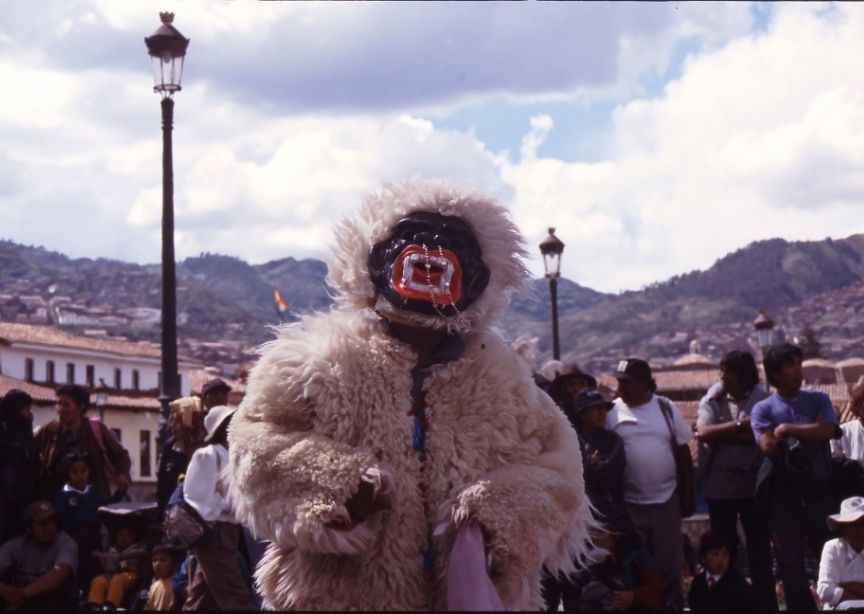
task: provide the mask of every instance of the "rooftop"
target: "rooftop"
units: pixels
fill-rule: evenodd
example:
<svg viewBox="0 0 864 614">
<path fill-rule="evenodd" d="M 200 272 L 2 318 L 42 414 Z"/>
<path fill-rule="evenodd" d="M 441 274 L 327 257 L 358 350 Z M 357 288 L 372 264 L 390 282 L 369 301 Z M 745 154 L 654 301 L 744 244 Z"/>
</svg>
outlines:
<svg viewBox="0 0 864 614">
<path fill-rule="evenodd" d="M 158 345 L 147 342 L 138 342 L 116 339 L 109 337 L 99 337 L 75 335 L 54 327 L 5 322 L 0 322 L 0 345 L 12 345 L 16 343 L 40 344 L 75 349 L 82 349 L 124 356 L 131 356 L 157 358 L 161 358 L 161 350 Z M 180 359 L 185 362 L 198 362 L 184 357 Z"/>
</svg>

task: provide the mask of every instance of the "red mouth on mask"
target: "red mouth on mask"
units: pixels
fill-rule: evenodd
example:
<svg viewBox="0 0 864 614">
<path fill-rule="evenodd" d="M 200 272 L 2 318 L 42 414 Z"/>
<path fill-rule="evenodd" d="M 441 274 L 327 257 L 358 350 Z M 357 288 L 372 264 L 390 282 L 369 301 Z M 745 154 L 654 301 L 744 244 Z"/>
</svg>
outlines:
<svg viewBox="0 0 864 614">
<path fill-rule="evenodd" d="M 428 301 L 438 305 L 447 305 L 458 302 L 461 297 L 462 270 L 457 256 L 451 250 L 435 247 L 426 249 L 418 245 L 409 245 L 399 255 L 392 266 L 390 279 L 391 287 L 400 295 L 409 299 Z"/>
</svg>

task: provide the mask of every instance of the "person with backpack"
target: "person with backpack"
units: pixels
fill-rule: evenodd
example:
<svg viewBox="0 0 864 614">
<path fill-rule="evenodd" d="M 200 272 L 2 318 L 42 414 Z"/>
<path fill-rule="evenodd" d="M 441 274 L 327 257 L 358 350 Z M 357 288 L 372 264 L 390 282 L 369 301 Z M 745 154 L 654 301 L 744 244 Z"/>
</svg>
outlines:
<svg viewBox="0 0 864 614">
<path fill-rule="evenodd" d="M 669 399 L 655 394 L 657 386 L 648 363 L 640 358 L 627 358 L 619 362 L 615 373 L 619 396 L 606 415 L 606 427 L 623 438 L 626 463 L 624 474 L 624 502 L 631 520 L 643 538 L 663 578 L 663 608 L 681 611 L 684 606 L 682 575 L 684 556 L 681 539 L 682 518 L 692 512 L 692 462 L 687 445 L 693 436 L 681 413 Z"/>
<path fill-rule="evenodd" d="M 90 458 L 92 470 L 91 481 L 95 489 L 105 498 L 110 498 L 112 481 L 116 491 L 126 492 L 131 482 L 130 474 L 131 464 L 130 455 L 113 434 L 100 420 L 86 417 L 86 413 L 90 406 L 89 393 L 84 387 L 73 384 L 65 384 L 56 389 L 57 402 L 56 406 L 58 418 L 38 428 L 34 435 L 40 460 L 39 490 L 43 497 L 50 500 L 54 493 L 62 488 L 68 478 L 62 467 L 62 460 L 73 451 L 85 452 Z"/>
</svg>

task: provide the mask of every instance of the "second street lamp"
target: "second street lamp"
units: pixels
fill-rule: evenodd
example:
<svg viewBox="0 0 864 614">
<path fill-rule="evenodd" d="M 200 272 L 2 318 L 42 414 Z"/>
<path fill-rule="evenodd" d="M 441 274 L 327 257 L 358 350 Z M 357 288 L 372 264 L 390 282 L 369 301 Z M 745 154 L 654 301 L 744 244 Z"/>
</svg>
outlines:
<svg viewBox="0 0 864 614">
<path fill-rule="evenodd" d="M 153 63 L 154 77 L 154 92 L 161 94 L 163 146 L 162 273 L 162 324 L 160 398 L 162 418 L 160 422 L 160 436 L 164 435 L 167 424 L 170 401 L 180 396 L 180 380 L 178 370 L 177 345 L 176 296 L 174 242 L 173 179 L 172 136 L 173 122 L 173 94 L 181 89 L 181 82 L 184 59 L 189 42 L 172 24 L 174 13 L 162 12 L 160 18 L 162 23 L 152 35 L 144 39 Z"/>
<path fill-rule="evenodd" d="M 551 306 L 553 341 L 553 356 L 554 360 L 560 360 L 560 350 L 558 324 L 557 293 L 557 285 L 560 274 L 560 261 L 565 245 L 554 234 L 555 228 L 550 227 L 548 236 L 540 243 L 539 247 L 544 260 L 545 276 L 549 279 Z"/>
</svg>

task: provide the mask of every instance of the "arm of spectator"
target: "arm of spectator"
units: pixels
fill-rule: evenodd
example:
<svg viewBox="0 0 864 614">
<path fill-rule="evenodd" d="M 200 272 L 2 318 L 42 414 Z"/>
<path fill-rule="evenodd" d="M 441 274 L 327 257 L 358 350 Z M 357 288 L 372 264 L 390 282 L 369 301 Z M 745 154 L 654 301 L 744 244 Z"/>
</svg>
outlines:
<svg viewBox="0 0 864 614">
<path fill-rule="evenodd" d="M 753 435 L 763 456 L 771 457 L 775 456 L 777 448 L 777 443 L 774 434 L 774 425 L 770 417 L 770 406 L 763 405 L 764 401 L 755 405 L 751 413 L 750 420 L 750 424 Z"/>
<path fill-rule="evenodd" d="M 27 598 L 23 589 L 2 583 L 0 583 L 0 597 L 4 603 L 2 604 L 5 610 L 15 610 L 22 606 L 26 601 Z"/>
<path fill-rule="evenodd" d="M 672 401 L 668 401 L 672 409 L 673 421 L 676 434 L 676 441 L 678 445 L 683 445 L 688 444 L 694 435 L 691 427 L 684 419 L 680 411 Z"/>
<path fill-rule="evenodd" d="M 740 421 L 740 426 L 734 421 L 728 421 L 720 424 L 708 425 L 701 425 L 697 423 L 697 434 L 700 440 L 708 442 L 717 442 L 748 443 L 754 441 L 749 418 L 745 418 Z"/>
<path fill-rule="evenodd" d="M 725 394 L 721 386 L 713 385 L 705 396 L 701 399 L 697 414 L 696 433 L 699 440 L 710 443 L 717 442 L 736 442 L 740 440 L 747 441 L 748 439 L 742 438 L 741 433 L 743 426 L 739 429 L 734 420 L 724 420 L 718 404 L 723 401 L 719 397 Z M 749 418 L 746 424 L 749 428 Z"/>
<path fill-rule="evenodd" d="M 66 563 L 56 563 L 53 568 L 35 580 L 24 589 L 24 594 L 27 600 L 39 595 L 53 591 L 61 587 L 65 581 L 73 575 L 74 571 L 72 566 Z"/>
<path fill-rule="evenodd" d="M 817 595 L 826 608 L 834 608 L 844 599 L 850 598 L 844 595 L 844 590 L 839 583 L 840 562 L 838 557 L 839 541 L 835 539 L 825 543 L 821 555 L 819 567 L 817 586 Z"/>
<path fill-rule="evenodd" d="M 777 441 L 774 435 L 773 431 L 766 431 L 759 436 L 758 443 L 761 452 L 763 456 L 772 457 L 776 455 L 777 449 Z"/>
<path fill-rule="evenodd" d="M 843 588 L 843 593 L 840 600 L 859 599 L 864 599 L 864 582 L 860 581 L 848 581 L 839 583 L 839 587 Z"/>
<path fill-rule="evenodd" d="M 784 423 L 779 425 L 774 428 L 773 435 L 775 439 L 782 439 L 793 436 L 803 441 L 826 442 L 830 441 L 834 436 L 836 428 L 836 424 L 830 422 L 821 421 L 809 424 L 800 424 Z"/>
</svg>

